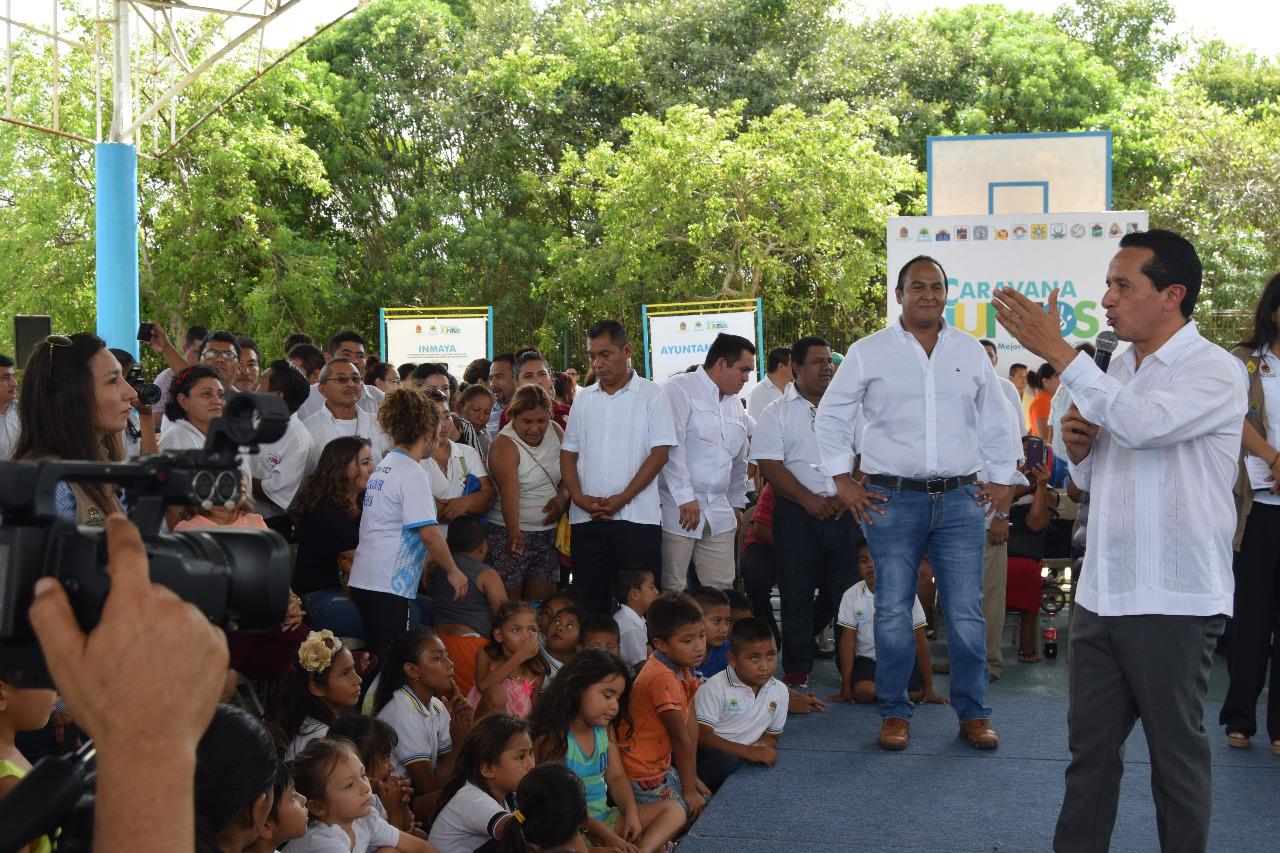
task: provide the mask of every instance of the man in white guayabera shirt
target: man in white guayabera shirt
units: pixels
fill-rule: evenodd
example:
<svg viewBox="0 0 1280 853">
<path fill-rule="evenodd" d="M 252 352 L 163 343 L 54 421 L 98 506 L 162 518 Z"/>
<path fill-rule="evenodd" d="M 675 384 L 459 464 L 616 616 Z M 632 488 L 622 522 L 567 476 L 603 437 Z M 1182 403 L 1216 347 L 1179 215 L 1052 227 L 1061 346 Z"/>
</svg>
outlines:
<svg viewBox="0 0 1280 853">
<path fill-rule="evenodd" d="M 662 524 L 662 589 L 667 592 L 683 592 L 691 557 L 701 585 L 724 589 L 732 588 L 736 572 L 735 545 L 739 515 L 746 503 L 749 420 L 737 395 L 755 369 L 755 346 L 742 336 L 720 333 L 711 344 L 702 367 L 673 377 L 661 386 L 671 405 L 678 442 L 670 451 L 668 461 L 659 476 Z"/>
<path fill-rule="evenodd" d="M 1116 337 L 1132 345 L 1113 359 L 1105 373 L 1087 355 L 1077 353 L 1061 337 L 1055 291 L 1045 309 L 1013 290 L 1000 289 L 995 299 L 999 320 L 1022 344 L 1058 370 L 1075 403 L 1060 423 L 1075 484 L 1092 495 L 1086 552 L 1072 616 L 1069 644 L 1069 744 L 1072 757 L 1053 847 L 1060 852 L 1107 850 L 1117 811 L 1125 740 L 1140 717 L 1149 746 L 1159 839 L 1163 852 L 1206 850 L 1212 799 L 1209 737 L 1201 725 L 1213 650 L 1233 603 L 1232 542 L 1237 520 L 1233 494 L 1247 404 L 1245 378 L 1232 356 L 1200 335 L 1191 317 L 1201 285 L 1202 266 L 1192 244 L 1170 231 L 1155 230 L 1125 235 L 1108 268 L 1103 308 Z"/>
</svg>

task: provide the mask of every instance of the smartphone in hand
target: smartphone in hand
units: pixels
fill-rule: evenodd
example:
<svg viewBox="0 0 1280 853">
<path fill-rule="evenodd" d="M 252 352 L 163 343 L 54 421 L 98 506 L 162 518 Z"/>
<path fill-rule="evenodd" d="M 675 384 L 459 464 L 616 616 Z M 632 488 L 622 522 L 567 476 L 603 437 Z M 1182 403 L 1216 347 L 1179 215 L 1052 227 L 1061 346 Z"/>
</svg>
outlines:
<svg viewBox="0 0 1280 853">
<path fill-rule="evenodd" d="M 1025 457 L 1025 464 L 1026 470 L 1033 470 L 1044 462 L 1044 451 L 1045 445 L 1043 440 L 1037 437 L 1032 436 L 1024 439 L 1023 445 Z"/>
<path fill-rule="evenodd" d="M 154 324 L 149 322 L 144 322 L 139 325 L 137 335 L 137 341 L 150 343 L 153 334 Z"/>
</svg>

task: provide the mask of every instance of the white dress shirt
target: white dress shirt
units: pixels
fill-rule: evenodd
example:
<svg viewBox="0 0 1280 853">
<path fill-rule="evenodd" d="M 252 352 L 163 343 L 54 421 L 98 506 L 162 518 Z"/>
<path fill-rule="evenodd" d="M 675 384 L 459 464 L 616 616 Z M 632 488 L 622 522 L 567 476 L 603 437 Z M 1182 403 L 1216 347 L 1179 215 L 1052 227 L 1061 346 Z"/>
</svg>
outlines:
<svg viewBox="0 0 1280 853">
<path fill-rule="evenodd" d="M 1052 437 L 1051 446 L 1055 456 L 1064 460 L 1068 458 L 1060 424 L 1062 418 L 1069 410 L 1073 402 L 1071 394 L 1065 383 L 1060 383 L 1059 387 L 1052 398 L 1049 419 L 1049 424 L 1052 429 Z"/>
<path fill-rule="evenodd" d="M 780 390 L 767 375 L 764 379 L 756 384 L 746 396 L 746 409 L 748 413 L 754 420 L 758 421 L 766 407 L 776 400 L 781 398 L 785 389 Z M 787 386 L 791 385 L 788 381 Z"/>
<path fill-rule="evenodd" d="M 1104 375 L 1089 356 L 1080 353 L 1061 375 L 1083 417 L 1101 427 L 1088 456 L 1070 470 L 1075 483 L 1092 494 L 1085 559 L 1076 596 L 1083 607 L 1104 616 L 1151 614 L 1208 616 L 1233 613 L 1232 542 L 1237 520 L 1233 494 L 1247 403 L 1246 385 L 1236 359 L 1201 336 L 1191 321 L 1138 366 L 1134 347 L 1113 359 Z"/>
<path fill-rule="evenodd" d="M 312 446 L 307 465 L 307 473 L 314 471 L 325 446 L 333 439 L 344 436 L 357 436 L 370 440 L 375 465 L 379 462 L 391 446 L 390 442 L 372 416 L 364 409 L 357 406 L 355 420 L 339 420 L 326 406 L 309 417 L 302 418 L 302 422 L 310 434 L 312 441 Z"/>
<path fill-rule="evenodd" d="M 356 402 L 357 408 L 376 418 L 378 410 L 386 394 L 375 386 L 362 384 L 362 392 L 360 397 Z M 320 391 L 320 386 L 318 382 L 310 386 L 310 395 L 297 412 L 300 419 L 305 420 L 324 408 L 325 400 Z"/>
<path fill-rule="evenodd" d="M 633 369 L 628 383 L 612 394 L 606 393 L 598 382 L 577 392 L 561 445 L 563 450 L 577 453 L 577 470 L 582 491 L 586 496 L 607 497 L 623 492 L 654 447 L 676 445 L 676 431 L 668 398 L 657 384 L 638 375 Z M 656 476 L 635 498 L 614 515 L 614 519 L 643 524 L 659 524 L 661 520 L 660 498 Z M 591 520 L 587 512 L 572 503 L 569 522 L 576 524 Z"/>
<path fill-rule="evenodd" d="M 674 421 L 677 444 L 671 448 L 668 461 L 658 476 L 663 530 L 667 532 L 693 539 L 700 539 L 705 526 L 709 524 L 712 536 L 738 528 L 734 507 L 745 508 L 747 487 L 746 470 L 749 447 L 747 417 L 737 395 L 723 395 L 701 365 L 695 372 L 677 375 L 661 386 L 669 401 Z M 697 500 L 703 523 L 694 531 L 685 530 L 679 522 L 679 505 Z"/>
<path fill-rule="evenodd" d="M 976 338 L 943 322 L 931 357 L 899 321 L 853 344 L 817 408 L 816 429 L 824 473 L 832 476 L 851 470 L 854 456 L 849 447 L 850 438 L 857 434 L 862 473 L 924 479 L 986 474 L 990 482 L 1014 484 L 1021 451 L 1020 437 L 1006 416 L 1007 402 L 987 354 Z M 855 434 L 859 413 L 866 424 Z"/>
<path fill-rule="evenodd" d="M 270 502 L 256 501 L 259 513 L 266 517 L 282 515 L 288 511 L 308 471 L 308 464 L 313 452 L 313 442 L 309 431 L 295 411 L 290 418 L 284 435 L 278 441 L 260 446 L 258 454 L 251 456 L 251 471 L 253 478 L 261 481 L 262 490 Z"/>
<path fill-rule="evenodd" d="M 20 431 L 20 425 L 18 407 L 18 402 L 15 400 L 9 404 L 4 413 L 0 415 L 0 460 L 11 459 Z"/>
<path fill-rule="evenodd" d="M 814 426 L 818 408 L 803 397 L 792 382 L 781 397 L 766 408 L 756 423 L 751 443 L 750 460 L 758 464 L 762 460 L 780 461 L 802 486 L 816 495 L 827 497 L 836 494 L 833 479 L 822 471 L 822 459 Z M 845 473 L 853 473 L 853 436 L 847 436 L 846 442 L 850 463 Z"/>
</svg>

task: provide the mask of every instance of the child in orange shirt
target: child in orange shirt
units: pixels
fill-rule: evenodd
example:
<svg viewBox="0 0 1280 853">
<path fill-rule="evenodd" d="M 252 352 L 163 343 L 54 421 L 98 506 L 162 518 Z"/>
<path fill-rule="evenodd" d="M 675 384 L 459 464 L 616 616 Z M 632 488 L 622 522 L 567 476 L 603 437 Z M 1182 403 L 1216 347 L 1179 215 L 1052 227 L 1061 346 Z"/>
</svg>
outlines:
<svg viewBox="0 0 1280 853">
<path fill-rule="evenodd" d="M 631 724 L 621 724 L 619 745 L 623 763 L 638 803 L 674 799 L 683 803 L 691 821 L 705 806 L 709 791 L 696 776 L 697 720 L 692 711 L 697 682 L 691 668 L 701 661 L 706 651 L 706 632 L 700 607 L 686 595 L 673 593 L 661 595 L 650 606 L 645 617 L 654 651 L 640 671 L 633 686 L 629 707 Z"/>
</svg>

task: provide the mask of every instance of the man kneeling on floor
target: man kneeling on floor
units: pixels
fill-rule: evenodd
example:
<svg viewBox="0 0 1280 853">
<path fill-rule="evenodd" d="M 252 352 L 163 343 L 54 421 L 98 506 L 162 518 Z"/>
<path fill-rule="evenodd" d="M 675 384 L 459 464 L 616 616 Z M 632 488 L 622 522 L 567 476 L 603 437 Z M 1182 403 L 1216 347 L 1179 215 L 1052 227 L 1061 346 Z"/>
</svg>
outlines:
<svg viewBox="0 0 1280 853">
<path fill-rule="evenodd" d="M 788 688 L 773 676 L 777 663 L 777 647 L 770 627 L 762 619 L 751 617 L 735 622 L 729 636 L 728 666 L 702 684 L 695 696 L 695 709 L 699 724 L 697 762 L 699 778 L 714 794 L 743 761 L 773 766 L 778 758 L 776 746 L 786 721 L 788 706 Z"/>
<path fill-rule="evenodd" d="M 838 665 L 841 676 L 841 692 L 830 697 L 829 701 L 868 704 L 876 702 L 875 677 L 876 664 L 875 641 L 875 569 L 868 544 L 864 539 L 858 548 L 858 571 L 863 579 L 846 591 L 839 605 L 837 623 L 843 630 L 838 649 Z M 913 603 L 912 615 L 916 660 L 908 685 L 908 695 L 912 702 L 946 704 L 948 700 L 933 693 L 931 654 L 925 631 L 926 621 L 922 605 L 917 596 Z M 900 737 L 880 737 L 880 745 L 887 749 L 903 749 L 908 743 L 905 733 Z"/>
</svg>

